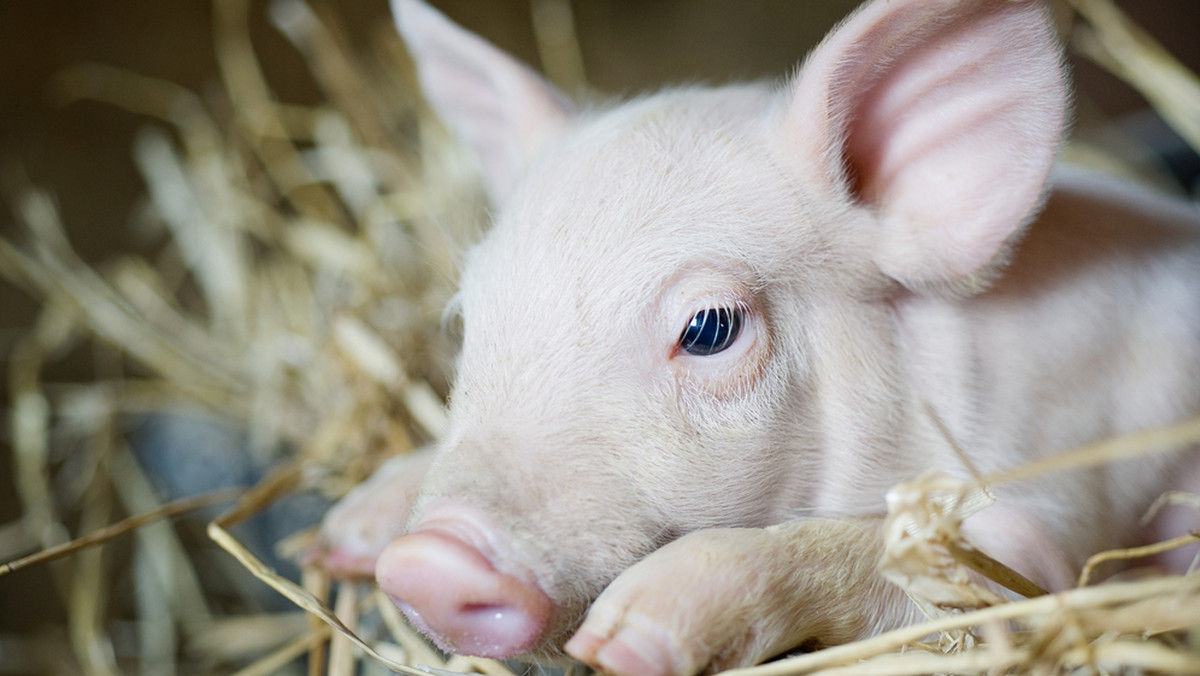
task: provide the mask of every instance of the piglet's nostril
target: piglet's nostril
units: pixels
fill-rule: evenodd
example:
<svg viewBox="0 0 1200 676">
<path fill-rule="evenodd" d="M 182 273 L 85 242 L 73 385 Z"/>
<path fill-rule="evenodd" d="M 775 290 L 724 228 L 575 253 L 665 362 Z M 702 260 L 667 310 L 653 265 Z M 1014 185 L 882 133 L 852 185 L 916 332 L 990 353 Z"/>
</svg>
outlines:
<svg viewBox="0 0 1200 676">
<path fill-rule="evenodd" d="M 528 651 L 540 641 L 550 617 L 553 602 L 537 585 L 500 571 L 475 547 L 441 530 L 423 530 L 419 525 L 415 531 L 396 540 L 385 549 L 377 564 L 376 575 L 380 586 L 420 630 L 427 634 L 444 649 L 452 652 L 487 657 L 511 657 Z"/>
</svg>

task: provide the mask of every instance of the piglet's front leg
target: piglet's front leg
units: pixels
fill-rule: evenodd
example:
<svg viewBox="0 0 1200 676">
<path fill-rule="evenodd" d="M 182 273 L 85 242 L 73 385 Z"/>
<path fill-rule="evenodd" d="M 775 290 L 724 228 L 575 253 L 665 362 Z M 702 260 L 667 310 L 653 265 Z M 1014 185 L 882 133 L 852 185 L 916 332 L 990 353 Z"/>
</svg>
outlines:
<svg viewBox="0 0 1200 676">
<path fill-rule="evenodd" d="M 385 547 L 403 534 L 410 510 L 433 456 L 433 449 L 429 447 L 390 459 L 378 468 L 368 479 L 353 490 L 331 509 L 322 522 L 318 545 L 305 555 L 308 563 L 319 565 L 336 577 L 373 579 L 377 560 Z"/>
<path fill-rule="evenodd" d="M 660 549 L 619 576 L 594 603 L 580 629 L 564 648 L 569 654 L 606 673 L 622 676 L 681 676 L 753 664 L 804 644 L 831 645 L 845 643 L 897 625 L 910 616 L 911 605 L 900 590 L 886 582 L 876 570 L 882 549 L 881 519 L 862 518 L 794 521 L 766 528 L 715 529 L 693 532 Z"/>
</svg>

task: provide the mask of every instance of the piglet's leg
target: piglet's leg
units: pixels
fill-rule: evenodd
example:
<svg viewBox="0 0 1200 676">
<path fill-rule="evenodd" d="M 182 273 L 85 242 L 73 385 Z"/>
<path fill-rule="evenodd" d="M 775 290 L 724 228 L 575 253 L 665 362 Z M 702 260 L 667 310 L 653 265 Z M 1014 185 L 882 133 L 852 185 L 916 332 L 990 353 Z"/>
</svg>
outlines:
<svg viewBox="0 0 1200 676">
<path fill-rule="evenodd" d="M 307 556 L 310 562 L 315 562 L 337 577 L 373 579 L 376 560 L 387 545 L 403 534 L 410 510 L 433 455 L 433 448 L 425 448 L 414 452 L 392 458 L 379 467 L 372 476 L 349 493 L 329 511 L 321 525 L 319 543 Z"/>
<path fill-rule="evenodd" d="M 658 550 L 617 578 L 593 605 L 580 629 L 564 648 L 569 654 L 604 672 L 621 676 L 680 676 L 753 664 L 803 644 L 837 645 L 898 625 L 910 617 L 910 604 L 899 589 L 886 582 L 876 571 L 881 551 L 881 521 L 877 519 L 801 520 L 762 529 L 717 529 L 694 532 Z"/>
</svg>

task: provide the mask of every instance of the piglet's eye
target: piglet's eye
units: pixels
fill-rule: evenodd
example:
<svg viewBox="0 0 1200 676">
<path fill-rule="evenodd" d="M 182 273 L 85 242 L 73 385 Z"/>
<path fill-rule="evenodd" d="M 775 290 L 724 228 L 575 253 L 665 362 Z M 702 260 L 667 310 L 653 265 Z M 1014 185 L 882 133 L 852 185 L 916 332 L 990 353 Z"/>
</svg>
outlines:
<svg viewBox="0 0 1200 676">
<path fill-rule="evenodd" d="M 715 354 L 725 350 L 732 345 L 740 333 L 743 321 L 743 311 L 739 308 L 722 307 L 705 309 L 694 314 L 680 336 L 679 345 L 684 351 L 694 356 L 705 356 Z"/>
</svg>

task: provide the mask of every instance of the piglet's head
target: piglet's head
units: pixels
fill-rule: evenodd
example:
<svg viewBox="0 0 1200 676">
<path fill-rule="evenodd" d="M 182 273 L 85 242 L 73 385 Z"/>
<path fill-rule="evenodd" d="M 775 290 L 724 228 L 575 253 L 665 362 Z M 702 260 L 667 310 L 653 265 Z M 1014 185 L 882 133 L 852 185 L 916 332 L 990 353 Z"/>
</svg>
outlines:
<svg viewBox="0 0 1200 676">
<path fill-rule="evenodd" d="M 920 468 L 917 460 L 895 456 L 887 439 L 903 394 L 894 391 L 895 358 L 886 302 L 897 294 L 961 295 L 983 287 L 1038 206 L 1062 125 L 1064 94 L 1058 51 L 1039 2 L 1001 0 L 894 0 L 867 5 L 820 45 L 791 83 L 777 89 L 758 85 L 668 90 L 608 109 L 580 112 L 536 74 L 416 0 L 396 0 L 394 8 L 430 104 L 476 155 L 497 218 L 465 263 L 458 302 L 465 333 L 451 405 L 452 424 L 424 483 L 409 532 L 386 549 L 375 570 L 380 583 L 416 624 L 450 650 L 488 656 L 554 655 L 600 591 L 629 565 L 684 533 L 717 526 L 760 526 L 792 518 L 879 511 L 886 487 Z"/>
</svg>

